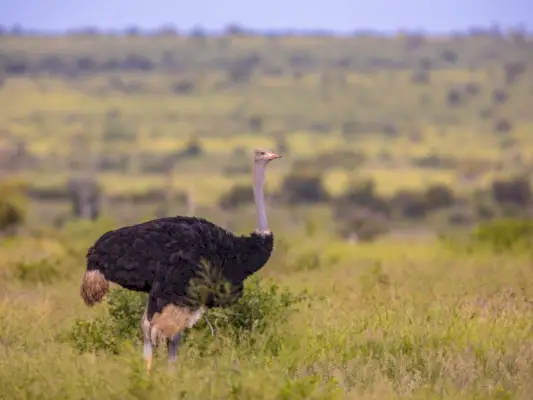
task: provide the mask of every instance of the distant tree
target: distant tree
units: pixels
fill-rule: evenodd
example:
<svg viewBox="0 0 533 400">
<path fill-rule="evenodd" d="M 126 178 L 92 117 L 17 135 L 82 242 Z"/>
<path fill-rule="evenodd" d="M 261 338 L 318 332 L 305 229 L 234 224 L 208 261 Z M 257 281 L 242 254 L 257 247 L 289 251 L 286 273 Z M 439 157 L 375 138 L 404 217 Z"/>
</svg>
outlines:
<svg viewBox="0 0 533 400">
<path fill-rule="evenodd" d="M 498 133 L 507 133 L 511 131 L 513 127 L 511 123 L 508 119 L 502 118 L 494 122 L 494 131 Z"/>
<path fill-rule="evenodd" d="M 430 82 L 430 74 L 429 72 L 425 70 L 421 70 L 421 71 L 414 71 L 411 77 L 411 82 L 414 84 L 429 84 Z"/>
<path fill-rule="evenodd" d="M 496 202 L 501 205 L 509 204 L 509 203 L 523 207 L 531 205 L 533 201 L 533 195 L 530 182 L 528 178 L 518 177 L 506 180 L 502 179 L 497 179 L 492 182 L 491 188 L 493 197 Z"/>
<path fill-rule="evenodd" d="M 442 208 L 450 207 L 454 203 L 455 199 L 455 195 L 452 188 L 446 185 L 442 184 L 434 184 L 425 189 L 425 195 L 429 210 L 436 210 Z"/>
<path fill-rule="evenodd" d="M 501 104 L 505 103 L 508 99 L 508 95 L 506 91 L 502 89 L 494 89 L 493 92 L 492 96 L 493 98 L 493 102 L 496 104 Z"/>
<path fill-rule="evenodd" d="M 305 203 L 311 204 L 323 202 L 329 200 L 329 195 L 325 188 L 324 188 L 321 174 L 308 171 L 302 171 L 292 172 L 285 176 L 282 184 L 281 197 L 292 204 Z"/>
<path fill-rule="evenodd" d="M 465 84 L 464 88 L 467 94 L 474 96 L 480 93 L 481 89 L 480 84 L 475 82 L 469 82 Z"/>
<path fill-rule="evenodd" d="M 202 154 L 203 154 L 204 151 L 199 138 L 195 135 L 193 135 L 188 141 L 185 147 L 182 151 L 182 154 L 186 156 L 192 157 L 196 157 Z"/>
<path fill-rule="evenodd" d="M 446 50 L 442 52 L 441 57 L 443 60 L 451 64 L 455 64 L 457 62 L 458 58 L 458 54 L 450 50 Z"/>
<path fill-rule="evenodd" d="M 506 84 L 511 84 L 515 82 L 520 76 L 526 72 L 527 68 L 527 64 L 524 62 L 509 62 L 504 65 L 505 79 Z"/>
<path fill-rule="evenodd" d="M 249 81 L 256 68 L 258 67 L 261 61 L 261 57 L 257 53 L 253 52 L 245 56 L 238 58 L 234 60 L 229 64 L 227 68 L 227 72 L 232 83 L 241 83 Z"/>
<path fill-rule="evenodd" d="M 234 36 L 238 36 L 245 35 L 247 32 L 245 28 L 240 25 L 236 23 L 231 23 L 225 28 L 225 32 L 227 35 Z"/>
<path fill-rule="evenodd" d="M 195 85 L 193 81 L 189 80 L 181 80 L 181 81 L 173 83 L 171 87 L 172 92 L 179 95 L 185 95 L 190 93 L 194 91 L 195 87 Z"/>
<path fill-rule="evenodd" d="M 124 33 L 127 36 L 135 37 L 140 35 L 141 33 L 141 31 L 139 27 L 135 26 L 132 26 L 125 28 Z"/>
<path fill-rule="evenodd" d="M 245 205 L 253 203 L 254 200 L 252 188 L 248 185 L 236 185 L 228 192 L 222 196 L 219 202 L 220 207 L 224 209 L 233 209 L 238 208 Z"/>
<path fill-rule="evenodd" d="M 458 106 L 462 104 L 462 94 L 460 90 L 456 88 L 452 88 L 448 90 L 447 95 L 447 102 L 450 107 L 454 107 Z"/>
</svg>

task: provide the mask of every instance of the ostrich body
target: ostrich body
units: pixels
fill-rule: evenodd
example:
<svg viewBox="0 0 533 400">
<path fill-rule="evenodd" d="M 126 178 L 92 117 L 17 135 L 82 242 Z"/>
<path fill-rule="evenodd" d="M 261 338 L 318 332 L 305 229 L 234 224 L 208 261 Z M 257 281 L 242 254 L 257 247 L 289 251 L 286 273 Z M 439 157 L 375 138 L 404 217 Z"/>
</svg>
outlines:
<svg viewBox="0 0 533 400">
<path fill-rule="evenodd" d="M 151 368 L 153 346 L 166 340 L 169 361 L 175 360 L 182 331 L 195 325 L 208 308 L 229 306 L 238 300 L 242 294 L 244 280 L 267 264 L 273 249 L 273 235 L 268 228 L 263 191 L 264 177 L 267 164 L 280 156 L 268 150 L 259 149 L 254 151 L 253 188 L 257 214 L 257 229 L 249 235 L 237 236 L 217 225 L 202 218 L 181 216 L 160 218 L 110 231 L 101 236 L 87 251 L 87 269 L 83 277 L 80 292 L 86 305 L 91 306 L 101 301 L 109 289 L 109 282 L 113 282 L 127 289 L 149 293 L 148 303 L 141 322 L 144 341 L 144 356 L 147 361 L 147 369 Z M 193 280 L 202 283 L 201 263 L 207 264 L 212 270 L 230 284 L 229 293 L 211 293 L 200 302 L 191 300 L 190 291 Z"/>
</svg>

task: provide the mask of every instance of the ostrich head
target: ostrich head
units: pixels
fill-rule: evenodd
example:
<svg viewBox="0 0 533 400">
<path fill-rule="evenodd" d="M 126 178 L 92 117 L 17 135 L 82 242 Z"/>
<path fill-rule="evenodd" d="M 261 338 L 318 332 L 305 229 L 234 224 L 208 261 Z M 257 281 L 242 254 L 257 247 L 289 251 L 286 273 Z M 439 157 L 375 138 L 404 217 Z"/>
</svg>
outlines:
<svg viewBox="0 0 533 400">
<path fill-rule="evenodd" d="M 269 162 L 275 159 L 281 158 L 281 156 L 267 149 L 259 148 L 254 150 L 254 163 L 255 167 L 260 166 L 264 168 Z"/>
</svg>

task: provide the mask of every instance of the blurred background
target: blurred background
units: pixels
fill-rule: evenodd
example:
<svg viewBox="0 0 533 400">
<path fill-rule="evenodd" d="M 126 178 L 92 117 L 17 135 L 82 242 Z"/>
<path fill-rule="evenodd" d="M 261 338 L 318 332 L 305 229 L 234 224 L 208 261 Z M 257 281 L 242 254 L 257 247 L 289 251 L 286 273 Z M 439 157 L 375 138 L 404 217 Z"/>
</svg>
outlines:
<svg viewBox="0 0 533 400">
<path fill-rule="evenodd" d="M 347 240 L 373 240 L 383 235 L 433 235 L 442 231 L 468 229 L 479 221 L 503 216 L 526 217 L 531 214 L 533 158 L 533 16 L 525 1 L 370 1 L 273 1 L 264 6 L 242 1 L 200 1 L 181 4 L 170 1 L 102 1 L 82 2 L 22 0 L 16 2 L 0 1 L 0 232 L 9 233 L 45 226 L 61 227 L 73 220 L 109 218 L 121 224 L 172 214 L 203 215 L 231 229 L 249 231 L 254 226 L 251 181 L 251 149 L 266 147 L 283 154 L 282 160 L 272 163 L 267 176 L 268 210 L 273 231 L 303 227 L 324 230 Z"/>
</svg>

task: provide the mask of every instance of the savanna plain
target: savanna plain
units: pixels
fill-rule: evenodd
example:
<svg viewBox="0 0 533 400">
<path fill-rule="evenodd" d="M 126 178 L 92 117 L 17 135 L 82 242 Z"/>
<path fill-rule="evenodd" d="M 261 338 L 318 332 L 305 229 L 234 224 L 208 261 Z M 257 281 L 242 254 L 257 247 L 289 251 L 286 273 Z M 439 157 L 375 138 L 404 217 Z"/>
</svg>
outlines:
<svg viewBox="0 0 533 400">
<path fill-rule="evenodd" d="M 113 36 L 88 30 L 57 37 L 2 33 L 0 41 L 0 399 L 529 399 L 533 394 L 533 239 L 531 174 L 533 169 L 533 38 L 520 31 L 479 30 L 442 38 L 404 33 L 388 37 L 359 32 L 351 37 L 305 36 L 259 36 L 233 28 L 223 35 L 183 34 L 169 30 L 144 34 L 132 29 Z M 140 322 L 146 296 L 115 287 L 103 303 L 89 310 L 78 295 L 87 249 L 105 231 L 164 215 L 197 214 L 241 234 L 255 229 L 251 181 L 251 149 L 263 146 L 284 155 L 267 170 L 267 210 L 276 245 L 271 259 L 261 271 L 247 281 L 244 297 L 232 309 L 213 309 L 206 315 L 215 329 L 214 336 L 204 320 L 186 334 L 175 365 L 168 365 L 163 347 L 149 376 L 143 366 Z M 80 214 L 80 202 L 97 211 L 92 219 Z"/>
</svg>

